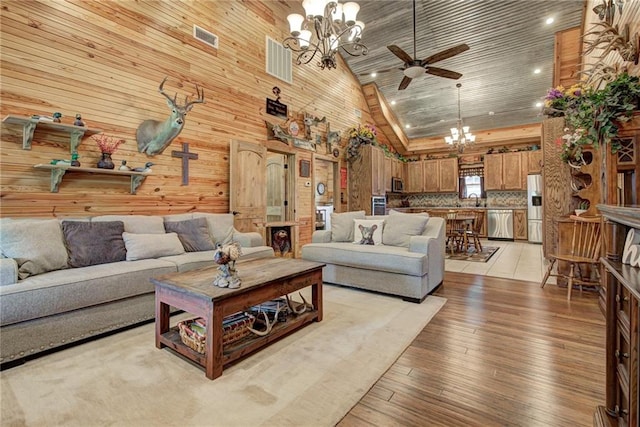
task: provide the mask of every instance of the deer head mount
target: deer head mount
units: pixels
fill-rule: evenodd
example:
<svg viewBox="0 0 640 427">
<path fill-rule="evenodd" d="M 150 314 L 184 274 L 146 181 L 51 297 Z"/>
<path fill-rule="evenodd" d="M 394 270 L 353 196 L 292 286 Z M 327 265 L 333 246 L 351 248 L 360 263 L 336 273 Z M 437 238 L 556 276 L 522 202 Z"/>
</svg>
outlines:
<svg viewBox="0 0 640 427">
<path fill-rule="evenodd" d="M 204 90 L 199 88 L 196 84 L 196 91 L 199 99 L 189 102 L 189 97 L 186 96 L 184 105 L 178 105 L 176 100 L 177 94 L 172 98 L 164 92 L 163 86 L 168 77 L 165 77 L 159 87 L 159 92 L 167 99 L 167 103 L 171 110 L 170 116 L 165 121 L 161 121 L 149 119 L 142 122 L 137 129 L 136 134 L 137 143 L 139 152 L 152 156 L 163 153 L 162 152 L 168 147 L 172 140 L 178 136 L 183 129 L 187 112 L 191 110 L 194 104 L 200 103 L 204 103 Z"/>
</svg>

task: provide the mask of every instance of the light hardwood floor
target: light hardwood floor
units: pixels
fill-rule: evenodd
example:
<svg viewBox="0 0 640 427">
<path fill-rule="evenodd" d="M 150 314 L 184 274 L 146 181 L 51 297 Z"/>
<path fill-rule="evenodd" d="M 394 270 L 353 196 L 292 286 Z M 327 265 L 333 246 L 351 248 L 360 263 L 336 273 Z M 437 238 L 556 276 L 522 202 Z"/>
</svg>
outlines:
<svg viewBox="0 0 640 427">
<path fill-rule="evenodd" d="M 543 264 L 531 268 L 532 252 L 541 246 L 527 245 L 504 253 L 505 259 L 497 258 L 491 267 L 461 266 L 465 273 L 453 272 L 448 264 L 444 284 L 434 294 L 448 298 L 447 303 L 394 364 L 338 425 L 342 427 L 367 425 L 374 426 L 591 426 L 594 408 L 604 402 L 605 335 L 604 318 L 597 305 L 597 295 L 593 292 L 575 292 L 571 302 L 566 302 L 566 290 L 553 285 L 540 289 L 538 276 L 531 276 L 531 281 L 514 280 L 524 275 L 521 269 L 541 271 Z M 470 270 L 506 275 L 507 279 L 466 273 Z"/>
</svg>

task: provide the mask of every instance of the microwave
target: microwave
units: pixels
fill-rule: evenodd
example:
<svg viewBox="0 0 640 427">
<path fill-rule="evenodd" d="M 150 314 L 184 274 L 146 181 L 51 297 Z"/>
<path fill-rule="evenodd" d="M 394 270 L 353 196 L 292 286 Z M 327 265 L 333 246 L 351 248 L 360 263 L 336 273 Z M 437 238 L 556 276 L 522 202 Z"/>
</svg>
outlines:
<svg viewBox="0 0 640 427">
<path fill-rule="evenodd" d="M 396 193 L 400 193 L 404 191 L 403 180 L 400 178 L 394 177 L 392 178 L 391 187 L 391 191 Z"/>
</svg>

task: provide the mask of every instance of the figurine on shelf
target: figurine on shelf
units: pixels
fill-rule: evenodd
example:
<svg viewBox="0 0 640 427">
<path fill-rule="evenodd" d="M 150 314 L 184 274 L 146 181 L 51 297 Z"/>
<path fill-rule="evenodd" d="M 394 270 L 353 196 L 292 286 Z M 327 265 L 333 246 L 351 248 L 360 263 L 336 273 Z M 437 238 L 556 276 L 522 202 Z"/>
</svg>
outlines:
<svg viewBox="0 0 640 427">
<path fill-rule="evenodd" d="M 61 123 L 61 119 L 62 115 L 60 112 L 54 112 L 53 115 L 53 122 L 56 123 Z"/>
<path fill-rule="evenodd" d="M 131 171 L 131 167 L 130 167 L 126 164 L 127 162 L 126 160 L 122 160 L 121 165 L 119 168 L 119 170 L 124 171 Z"/>
<path fill-rule="evenodd" d="M 79 126 L 84 127 L 85 125 L 86 124 L 82 121 L 81 114 L 76 114 L 74 124 L 75 126 Z"/>
<path fill-rule="evenodd" d="M 78 161 L 79 156 L 77 152 L 73 152 L 71 158 L 71 160 L 63 159 L 54 159 L 49 163 L 53 165 L 66 166 L 71 166 L 78 167 L 82 164 Z"/>
<path fill-rule="evenodd" d="M 151 162 L 147 162 L 144 167 L 138 167 L 131 169 L 132 171 L 137 172 L 151 172 L 151 166 L 155 165 Z"/>
<path fill-rule="evenodd" d="M 71 166 L 80 167 L 81 165 L 78 159 L 79 157 L 78 153 L 74 151 L 72 154 L 71 159 Z"/>
</svg>

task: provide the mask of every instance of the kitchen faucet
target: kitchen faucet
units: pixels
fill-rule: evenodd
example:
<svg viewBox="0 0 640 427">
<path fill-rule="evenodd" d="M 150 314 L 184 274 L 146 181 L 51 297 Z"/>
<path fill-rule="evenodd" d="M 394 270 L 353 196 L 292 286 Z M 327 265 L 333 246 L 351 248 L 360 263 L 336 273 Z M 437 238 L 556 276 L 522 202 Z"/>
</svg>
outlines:
<svg viewBox="0 0 640 427">
<path fill-rule="evenodd" d="M 470 197 L 475 196 L 475 207 L 479 207 L 480 206 L 479 197 L 476 193 L 472 193 L 468 195 L 468 198 L 472 198 Z"/>
</svg>

